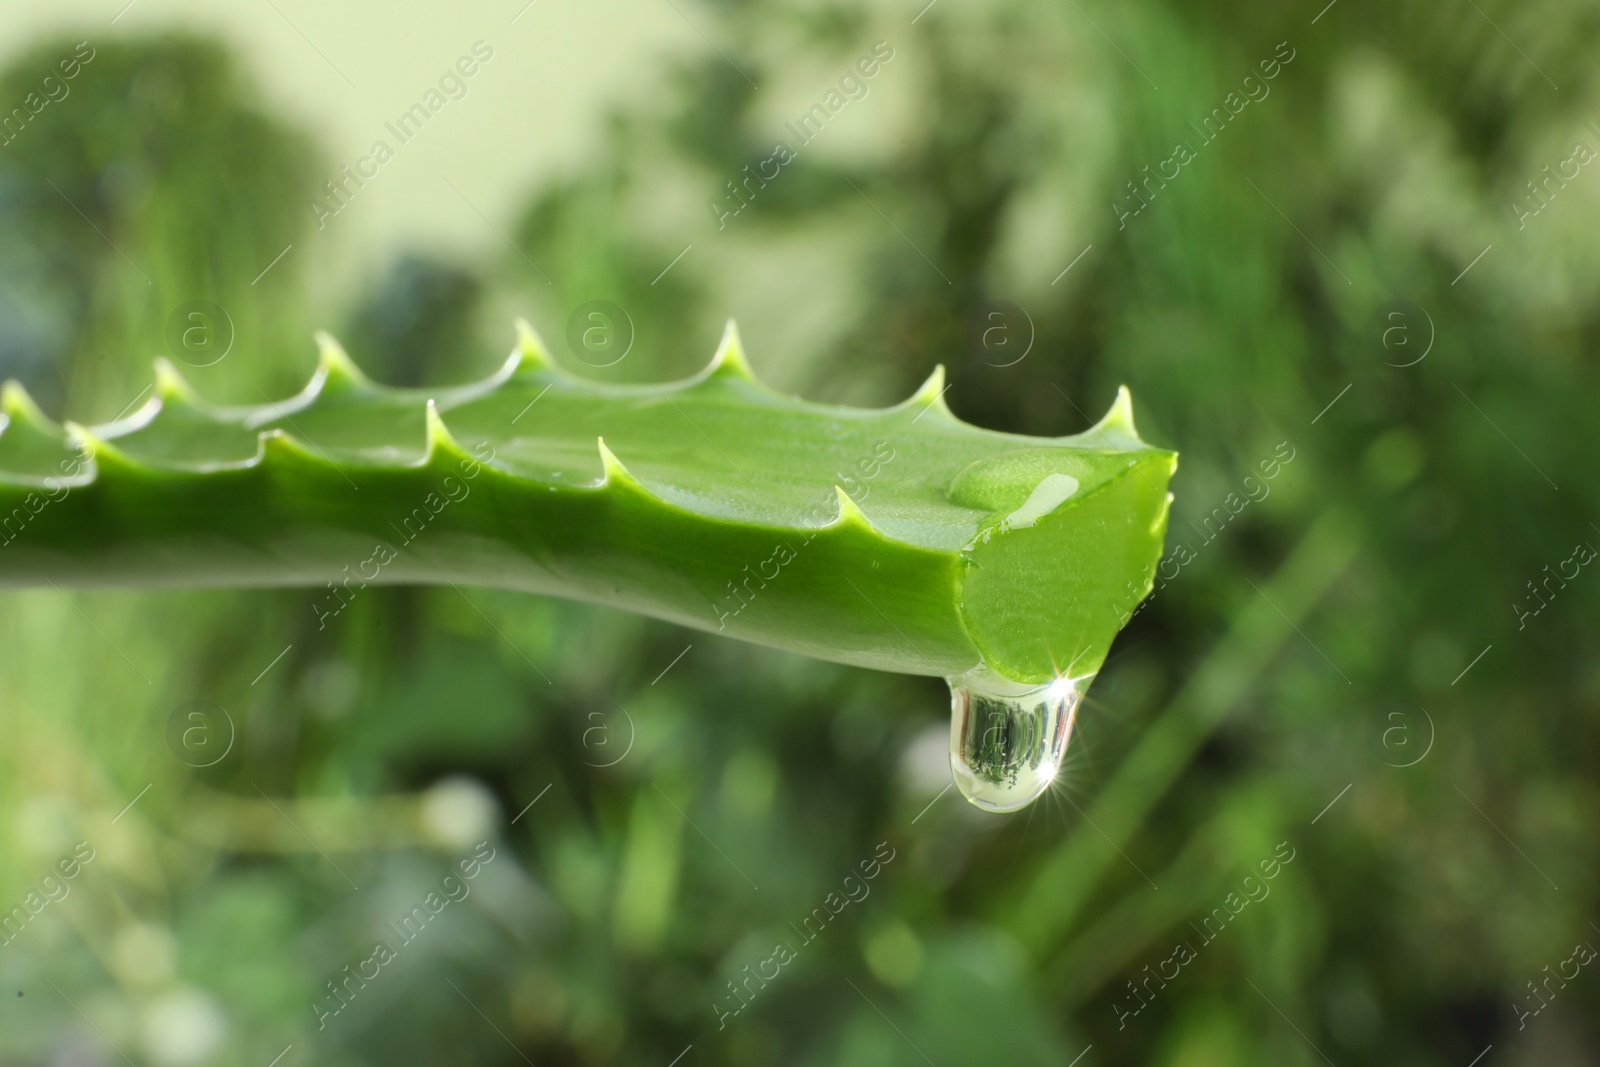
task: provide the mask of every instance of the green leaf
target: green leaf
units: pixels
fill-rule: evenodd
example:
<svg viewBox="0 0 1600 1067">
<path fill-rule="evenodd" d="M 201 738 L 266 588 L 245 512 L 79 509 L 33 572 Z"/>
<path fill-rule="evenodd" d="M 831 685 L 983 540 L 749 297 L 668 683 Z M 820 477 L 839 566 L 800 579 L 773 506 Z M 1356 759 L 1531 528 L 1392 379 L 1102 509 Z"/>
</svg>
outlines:
<svg viewBox="0 0 1600 1067">
<path fill-rule="evenodd" d="M 311 609 L 325 626 L 371 583 L 459 581 L 590 600 L 835 661 L 944 677 L 980 670 L 1025 684 L 1096 671 L 1131 608 L 1147 594 L 1162 547 L 1175 455 L 1138 439 L 1125 389 L 1101 424 L 1082 434 L 1048 440 L 979 430 L 956 419 L 942 402 L 942 370 L 903 404 L 877 411 L 815 404 L 778 394 L 754 379 L 731 323 L 711 365 L 691 379 L 666 385 L 603 385 L 563 374 L 525 324 L 509 362 L 485 382 L 431 390 L 384 388 L 367 380 L 332 339 L 322 335 L 319 369 L 302 393 L 276 404 L 229 408 L 206 404 L 165 361 L 157 361 L 155 396 L 127 419 L 95 428 L 50 423 L 13 382 L 5 390 L 0 438 L 0 584 L 313 585 Z"/>
</svg>

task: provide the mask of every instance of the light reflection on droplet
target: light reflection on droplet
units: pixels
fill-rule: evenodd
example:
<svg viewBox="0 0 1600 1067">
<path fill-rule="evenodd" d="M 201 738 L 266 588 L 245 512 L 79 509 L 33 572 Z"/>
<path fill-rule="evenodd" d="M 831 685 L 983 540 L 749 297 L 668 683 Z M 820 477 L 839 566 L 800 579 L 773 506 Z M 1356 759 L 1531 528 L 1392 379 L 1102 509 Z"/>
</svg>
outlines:
<svg viewBox="0 0 1600 1067">
<path fill-rule="evenodd" d="M 1041 686 L 1025 686 L 971 674 L 949 679 L 952 697 L 950 758 L 955 784 L 974 806 L 990 812 L 1012 812 L 1027 806 L 1045 791 L 1056 776 L 1069 743 L 1079 705 L 1093 676 L 1061 677 Z"/>
</svg>

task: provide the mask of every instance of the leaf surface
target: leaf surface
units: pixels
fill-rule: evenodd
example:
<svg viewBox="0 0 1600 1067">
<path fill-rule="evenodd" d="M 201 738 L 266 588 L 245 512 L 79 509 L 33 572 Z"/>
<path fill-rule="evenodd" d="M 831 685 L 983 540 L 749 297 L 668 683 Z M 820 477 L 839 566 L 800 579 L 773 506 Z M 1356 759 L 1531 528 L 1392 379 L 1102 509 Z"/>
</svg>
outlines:
<svg viewBox="0 0 1600 1067">
<path fill-rule="evenodd" d="M 160 360 L 154 396 L 126 420 L 97 427 L 51 424 L 14 383 L 6 387 L 0 431 L 0 584 L 307 585 L 319 588 L 311 607 L 324 623 L 371 583 L 454 581 L 587 599 L 840 662 L 948 677 L 982 669 L 1022 684 L 1097 670 L 1122 622 L 1149 589 L 1162 548 L 1175 455 L 1139 440 L 1125 389 L 1101 423 L 1083 434 L 1047 439 L 985 431 L 957 420 L 942 402 L 942 370 L 903 404 L 877 411 L 816 404 L 775 393 L 754 378 L 731 324 L 712 363 L 693 379 L 662 385 L 608 385 L 575 379 L 557 368 L 527 326 L 502 370 L 479 384 L 429 390 L 385 388 L 367 380 L 330 337 L 322 336 L 319 369 L 303 392 L 281 402 L 239 407 L 210 406 Z"/>
</svg>

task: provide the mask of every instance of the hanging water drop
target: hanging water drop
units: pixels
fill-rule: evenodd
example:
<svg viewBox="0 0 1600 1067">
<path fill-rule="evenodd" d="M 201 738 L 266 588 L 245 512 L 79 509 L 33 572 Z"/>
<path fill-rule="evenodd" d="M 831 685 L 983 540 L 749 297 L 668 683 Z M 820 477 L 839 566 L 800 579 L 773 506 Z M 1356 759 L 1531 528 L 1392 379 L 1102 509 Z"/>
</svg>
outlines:
<svg viewBox="0 0 1600 1067">
<path fill-rule="evenodd" d="M 952 697 L 950 760 L 955 783 L 969 802 L 989 812 L 1017 811 L 1036 800 L 1054 780 L 1070 740 L 1078 707 L 1092 677 L 1058 678 L 1042 686 L 1022 686 L 975 672 L 949 680 Z"/>
</svg>

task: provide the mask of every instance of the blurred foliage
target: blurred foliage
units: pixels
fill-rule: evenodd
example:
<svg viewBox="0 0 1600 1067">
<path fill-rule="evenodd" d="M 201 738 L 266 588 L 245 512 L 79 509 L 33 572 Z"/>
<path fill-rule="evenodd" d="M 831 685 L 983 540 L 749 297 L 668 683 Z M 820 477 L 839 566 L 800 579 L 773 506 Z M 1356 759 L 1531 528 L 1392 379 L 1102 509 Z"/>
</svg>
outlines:
<svg viewBox="0 0 1600 1067">
<path fill-rule="evenodd" d="M 946 793 L 944 696 L 935 684 L 824 665 L 589 607 L 479 590 L 376 589 L 319 632 L 305 592 L 8 592 L 1 621 L 0 908 L 23 900 L 81 839 L 96 857 L 1 950 L 0 1055 L 25 1063 L 202 1063 L 318 1062 L 659 1063 L 815 1064 L 1426 1064 L 1595 1062 L 1600 1053 L 1595 977 L 1548 979 L 1596 929 L 1600 673 L 1589 653 L 1600 580 L 1547 580 L 1580 541 L 1600 544 L 1584 457 L 1593 450 L 1600 200 L 1591 174 L 1543 187 L 1547 205 L 1518 224 L 1530 183 L 1595 139 L 1594 16 L 1568 0 L 1429 10 L 1346 1 L 1328 9 L 943 0 L 916 19 L 901 5 L 718 4 L 719 54 L 685 65 L 648 110 L 616 116 L 597 165 L 535 195 L 513 228 L 517 251 L 475 266 L 409 258 L 351 312 L 343 340 L 382 379 L 441 383 L 481 374 L 512 310 L 529 314 L 575 371 L 613 380 L 666 379 L 702 364 L 730 310 L 764 378 L 817 399 L 882 404 L 947 363 L 952 409 L 980 425 L 1036 434 L 1077 431 L 1127 382 L 1148 440 L 1183 450 L 1164 583 L 1128 628 L 1096 686 L 1062 787 L 1024 816 L 984 817 Z M 210 299 L 234 318 L 238 352 L 193 376 L 211 397 L 283 396 L 311 364 L 295 257 L 250 282 L 306 226 L 319 173 L 304 137 L 256 110 L 226 54 L 201 40 L 102 44 L 71 90 L 0 152 L 0 368 L 76 419 L 106 418 L 136 398 L 175 306 Z M 709 205 L 797 119 L 768 101 L 818 100 L 880 39 L 896 52 L 848 109 L 719 231 Z M 313 1006 L 485 839 L 497 857 L 324 1028 Z M 560 344 L 568 314 L 595 298 L 626 308 L 640 339 L 628 360 L 595 369 Z M 212 767 L 171 739 L 173 716 L 196 699 L 227 709 L 232 746 Z M 1286 40 L 1296 57 L 1206 145 L 1193 128 Z M 896 855 L 811 943 L 798 928 L 883 841 Z M 0 105 L 22 100 L 73 44 L 50 41 L 0 75 Z M 1180 139 L 1197 154 L 1121 227 L 1114 209 Z M 718 1015 L 780 942 L 798 956 L 719 1029 Z M 1229 904 L 1283 841 L 1295 854 L 1247 907 Z M 1393 299 L 1422 308 L 1405 320 L 1412 348 L 1383 338 Z"/>
</svg>

